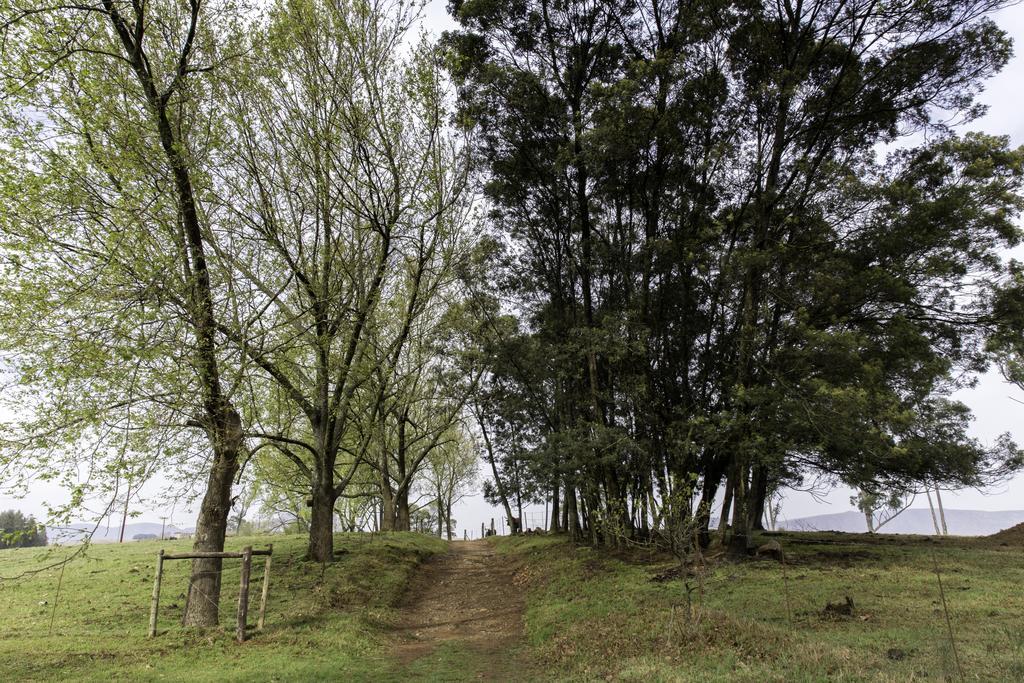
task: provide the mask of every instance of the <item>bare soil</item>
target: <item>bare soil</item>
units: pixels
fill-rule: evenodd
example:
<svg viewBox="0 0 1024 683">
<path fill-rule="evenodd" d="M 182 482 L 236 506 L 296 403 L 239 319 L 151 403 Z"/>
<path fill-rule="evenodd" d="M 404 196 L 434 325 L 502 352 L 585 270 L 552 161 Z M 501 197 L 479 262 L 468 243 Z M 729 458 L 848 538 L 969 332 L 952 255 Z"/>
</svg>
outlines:
<svg viewBox="0 0 1024 683">
<path fill-rule="evenodd" d="M 516 652 L 520 647 L 523 631 L 524 592 L 516 586 L 517 563 L 507 555 L 498 555 L 488 542 L 479 541 L 451 541 L 449 552 L 426 563 L 406 594 L 396 628 L 397 643 L 395 653 L 404 667 L 446 645 L 466 654 L 473 660 L 463 675 L 480 680 L 516 680 L 522 673 L 516 665 Z"/>
</svg>

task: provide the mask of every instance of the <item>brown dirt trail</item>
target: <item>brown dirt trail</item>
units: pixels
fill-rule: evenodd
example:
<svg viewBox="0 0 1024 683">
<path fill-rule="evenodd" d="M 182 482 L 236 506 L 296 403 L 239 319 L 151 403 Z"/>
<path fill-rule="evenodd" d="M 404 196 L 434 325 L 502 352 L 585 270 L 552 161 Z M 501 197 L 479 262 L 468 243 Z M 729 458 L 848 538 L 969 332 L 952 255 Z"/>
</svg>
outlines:
<svg viewBox="0 0 1024 683">
<path fill-rule="evenodd" d="M 402 666 L 408 666 L 444 647 L 463 654 L 469 660 L 460 680 L 517 680 L 516 654 L 523 632 L 524 592 L 515 586 L 516 562 L 507 556 L 497 554 L 487 541 L 451 541 L 449 552 L 426 563 L 408 590 L 396 628 L 398 639 L 395 653 Z"/>
</svg>

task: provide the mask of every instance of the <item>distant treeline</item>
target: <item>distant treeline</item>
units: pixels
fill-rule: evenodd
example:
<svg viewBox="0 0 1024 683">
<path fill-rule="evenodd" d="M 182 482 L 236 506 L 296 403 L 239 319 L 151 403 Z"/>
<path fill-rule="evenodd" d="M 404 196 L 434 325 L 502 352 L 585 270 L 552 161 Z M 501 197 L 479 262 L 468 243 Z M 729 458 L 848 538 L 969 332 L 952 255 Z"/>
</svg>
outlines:
<svg viewBox="0 0 1024 683">
<path fill-rule="evenodd" d="M 42 547 L 48 544 L 45 527 L 37 522 L 32 516 L 27 516 L 17 510 L 8 510 L 0 513 L 0 549 L 23 547 Z"/>
</svg>

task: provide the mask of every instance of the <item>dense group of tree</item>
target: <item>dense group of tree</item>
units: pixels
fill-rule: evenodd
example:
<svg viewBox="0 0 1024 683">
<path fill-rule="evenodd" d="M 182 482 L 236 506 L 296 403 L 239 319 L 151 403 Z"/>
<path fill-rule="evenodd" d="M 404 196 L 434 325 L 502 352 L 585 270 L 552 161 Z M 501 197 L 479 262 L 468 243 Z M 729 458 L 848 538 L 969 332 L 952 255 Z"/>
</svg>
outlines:
<svg viewBox="0 0 1024 683">
<path fill-rule="evenodd" d="M 64 513 L 77 514 L 83 505 L 128 505 L 143 482 L 160 472 L 202 492 L 194 546 L 199 551 L 220 551 L 239 500 L 240 477 L 256 477 L 275 499 L 298 497 L 312 560 L 331 562 L 338 501 L 373 498 L 383 529 L 410 529 L 410 496 L 448 514 L 471 474 L 463 465 L 467 437 L 462 409 L 481 372 L 464 343 L 472 331 L 466 270 L 475 242 L 465 137 L 452 127 L 445 102 L 448 88 L 435 47 L 415 34 L 423 8 L 398 1 L 289 0 L 258 8 L 227 0 L 53 3 L 7 0 L 0 5 L 2 100 L 0 179 L 5 207 L 0 223 L 0 340 L 6 375 L 3 397 L 12 416 L 0 434 L 0 467 L 9 486 L 41 477 L 63 481 L 74 493 Z M 185 621 L 197 625 L 217 623 L 221 560 L 194 560 Z"/>
<path fill-rule="evenodd" d="M 724 489 L 723 520 L 731 519 L 733 549 L 744 551 L 751 527 L 760 527 L 771 492 L 812 472 L 857 487 L 875 497 L 933 486 L 972 486 L 1019 465 L 1016 449 L 1007 439 L 988 449 L 966 435 L 969 411 L 947 395 L 986 364 L 982 339 L 997 319 L 985 304 L 988 284 L 1003 279 L 1000 248 L 1017 244 L 1023 155 L 1000 137 L 953 132 L 982 112 L 973 97 L 1011 55 L 1010 42 L 988 15 L 1005 3 L 987 0 L 910 2 L 818 0 L 675 2 L 635 0 L 565 2 L 468 0 L 449 4 L 462 29 L 445 35 L 451 68 L 460 86 L 459 117 L 479 131 L 478 156 L 489 202 L 496 295 L 511 298 L 520 318 L 513 334 L 495 334 L 480 416 L 509 489 L 553 501 L 555 524 L 596 541 L 611 541 L 691 522 L 707 541 L 713 501 Z M 1020 328 L 1009 327 L 1009 339 L 1019 342 Z"/>
<path fill-rule="evenodd" d="M 37 523 L 33 516 L 27 516 L 16 510 L 0 511 L 0 549 L 27 547 L 39 547 L 46 546 L 48 541 L 45 527 Z"/>
<path fill-rule="evenodd" d="M 855 486 L 876 502 L 918 489 L 978 484 L 1020 464 L 1012 442 L 985 448 L 965 435 L 970 412 L 947 396 L 998 352 L 1010 376 L 1020 378 L 1020 288 L 999 257 L 1002 246 L 1017 244 L 1024 153 L 997 136 L 953 134 L 982 111 L 973 101 L 984 80 L 1008 62 L 1011 43 L 989 17 L 998 0 L 631 1 L 470 0 L 448 6 L 459 27 L 435 43 L 417 33 L 423 4 L 392 0 L 285 0 L 254 6 L 234 0 L 0 0 L 0 194 L 0 369 L 9 418 L 0 428 L 0 471 L 9 487 L 55 478 L 73 491 L 64 515 L 100 501 L 127 505 L 158 472 L 202 493 L 194 548 L 216 552 L 257 501 L 309 533 L 309 559 L 331 561 L 334 529 L 429 529 L 451 536 L 452 512 L 482 455 L 492 479 L 485 488 L 517 531 L 524 502 L 551 500 L 552 526 L 598 543 L 686 530 L 707 542 L 717 496 L 741 552 L 777 489 L 814 473 Z M 216 624 L 221 561 L 201 558 L 193 563 L 186 622 Z"/>
</svg>

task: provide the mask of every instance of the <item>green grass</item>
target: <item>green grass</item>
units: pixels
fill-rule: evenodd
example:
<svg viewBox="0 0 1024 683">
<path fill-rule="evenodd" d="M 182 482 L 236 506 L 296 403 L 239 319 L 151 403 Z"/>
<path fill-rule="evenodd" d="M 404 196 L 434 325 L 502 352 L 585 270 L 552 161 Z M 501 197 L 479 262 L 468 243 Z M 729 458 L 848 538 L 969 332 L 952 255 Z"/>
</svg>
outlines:
<svg viewBox="0 0 1024 683">
<path fill-rule="evenodd" d="M 672 560 L 639 550 L 613 555 L 571 545 L 556 537 L 531 537 L 497 540 L 502 551 L 521 557 L 528 596 L 526 627 L 531 659 L 542 666 L 551 680 L 699 681 L 889 681 L 959 679 L 949 645 L 948 633 L 934 568 L 938 561 L 951 615 L 958 653 L 967 680 L 1024 681 L 1024 547 L 1002 547 L 990 541 L 948 538 L 934 543 L 922 538 L 873 537 L 844 534 L 791 534 L 778 537 L 786 553 L 792 620 L 788 617 L 783 567 L 776 561 L 760 560 L 737 563 L 715 560 L 703 579 L 703 600 L 697 577 L 687 579 L 692 590 L 689 617 L 684 579 L 654 582 L 651 577 L 675 565 Z M 828 619 L 821 612 L 827 602 L 842 602 L 849 595 L 857 606 L 852 618 Z"/>
<path fill-rule="evenodd" d="M 166 680 L 213 681 L 378 680 L 389 677 L 395 668 L 386 656 L 389 624 L 396 604 L 420 561 L 447 548 L 438 538 L 409 533 L 378 536 L 338 534 L 334 547 L 345 552 L 327 568 L 301 560 L 307 538 L 298 535 L 228 539 L 227 550 L 237 550 L 248 544 L 259 547 L 272 540 L 274 548 L 266 629 L 239 647 L 233 639 L 240 561 L 226 559 L 222 593 L 221 628 L 201 631 L 180 627 L 189 561 L 168 561 L 165 566 L 158 637 L 146 638 L 156 552 L 161 546 L 171 553 L 189 550 L 190 541 L 96 545 L 66 567 L 55 615 L 53 609 L 60 570 L 55 569 L 17 579 L 0 581 L 0 679 L 5 681 L 82 680 Z M 0 550 L 0 576 L 8 577 L 48 564 L 54 560 L 39 549 Z M 254 558 L 250 622 L 254 624 L 263 566 Z"/>
<path fill-rule="evenodd" d="M 492 540 L 518 567 L 515 583 L 527 596 L 525 643 L 516 654 L 519 680 L 726 681 L 892 681 L 957 679 L 933 564 L 939 562 L 961 661 L 967 680 L 1024 681 L 1024 547 L 980 540 L 878 537 L 844 534 L 785 534 L 777 537 L 786 551 L 791 621 L 781 564 L 766 559 L 735 563 L 715 559 L 701 581 L 691 576 L 691 603 L 688 608 L 684 579 L 650 580 L 676 564 L 669 558 L 641 549 L 611 553 L 570 544 L 560 537 L 532 536 Z M 231 538 L 228 550 L 274 541 L 274 560 L 266 630 L 240 646 L 233 641 L 233 618 L 237 597 L 238 561 L 226 562 L 220 630 L 189 630 L 179 626 L 189 563 L 167 562 L 158 638 L 145 638 L 156 549 L 183 552 L 189 541 L 97 545 L 67 566 L 50 634 L 59 568 L 0 583 L 0 680 L 367 681 L 411 680 L 444 681 L 475 680 L 488 674 L 486 660 L 460 642 L 450 642 L 403 667 L 392 656 L 396 605 L 422 560 L 446 549 L 436 538 L 416 534 L 338 535 L 335 546 L 347 552 L 327 568 L 300 560 L 307 540 L 302 536 Z M 0 576 L 9 577 L 52 561 L 39 549 L 0 550 Z M 857 606 L 852 618 L 825 619 L 822 608 L 849 595 Z M 253 576 L 253 622 L 260 571 Z"/>
</svg>

